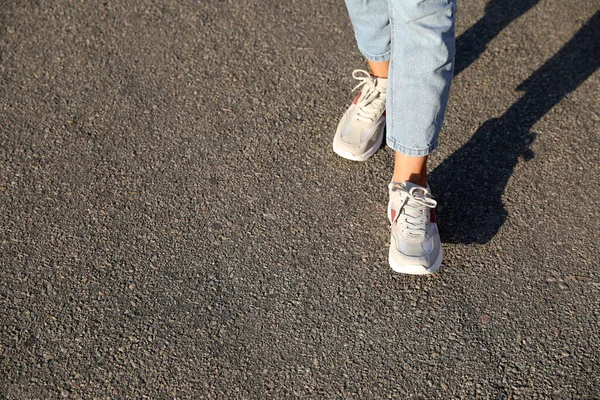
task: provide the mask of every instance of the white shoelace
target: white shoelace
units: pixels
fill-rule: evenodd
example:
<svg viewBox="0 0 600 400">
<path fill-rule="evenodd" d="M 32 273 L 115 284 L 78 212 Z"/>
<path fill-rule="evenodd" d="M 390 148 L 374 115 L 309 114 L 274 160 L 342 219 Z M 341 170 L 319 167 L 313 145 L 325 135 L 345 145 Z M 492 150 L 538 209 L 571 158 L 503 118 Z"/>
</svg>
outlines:
<svg viewBox="0 0 600 400">
<path fill-rule="evenodd" d="M 400 205 L 397 209 L 393 223 L 398 224 L 402 233 L 409 237 L 417 239 L 424 240 L 427 232 L 426 226 L 427 220 L 427 214 L 429 210 L 436 207 L 437 202 L 429 196 L 429 192 L 425 189 L 420 187 L 413 187 L 409 190 L 402 184 L 394 184 L 391 190 L 399 194 L 400 198 Z"/>
<path fill-rule="evenodd" d="M 356 117 L 360 122 L 373 123 L 381 114 L 381 110 L 385 108 L 386 100 L 386 89 L 376 86 L 376 78 L 373 78 L 368 71 L 358 69 L 353 71 L 353 78 L 360 81 L 358 85 L 354 87 L 353 92 L 354 91 L 362 87 L 362 92 L 358 102 L 356 103 L 357 109 Z"/>
</svg>

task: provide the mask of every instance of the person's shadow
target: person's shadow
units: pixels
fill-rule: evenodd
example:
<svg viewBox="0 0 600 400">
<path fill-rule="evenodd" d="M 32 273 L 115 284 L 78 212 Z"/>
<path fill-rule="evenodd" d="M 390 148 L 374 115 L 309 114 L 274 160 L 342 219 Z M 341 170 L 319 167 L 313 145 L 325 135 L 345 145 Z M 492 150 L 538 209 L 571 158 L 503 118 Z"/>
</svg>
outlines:
<svg viewBox="0 0 600 400">
<path fill-rule="evenodd" d="M 484 16 L 469 28 L 456 39 L 456 49 L 454 71 L 454 75 L 456 76 L 479 58 L 491 41 L 505 28 L 514 20 L 518 18 L 524 14 L 537 4 L 540 0 L 491 0 L 486 6 Z"/>
<path fill-rule="evenodd" d="M 574 36 L 563 48 L 516 89 L 524 91 L 524 95 L 499 118 L 489 120 L 481 126 L 468 142 L 439 165 L 429 176 L 429 181 L 438 202 L 438 218 L 442 241 L 448 243 L 487 243 L 493 238 L 505 221 L 507 214 L 501 198 L 511 174 L 520 157 L 531 159 L 534 155 L 530 147 L 536 136 L 530 130 L 537 121 L 563 98 L 578 87 L 600 67 L 600 12 L 597 12 Z M 466 61 L 457 60 L 457 66 L 469 65 Z"/>
</svg>

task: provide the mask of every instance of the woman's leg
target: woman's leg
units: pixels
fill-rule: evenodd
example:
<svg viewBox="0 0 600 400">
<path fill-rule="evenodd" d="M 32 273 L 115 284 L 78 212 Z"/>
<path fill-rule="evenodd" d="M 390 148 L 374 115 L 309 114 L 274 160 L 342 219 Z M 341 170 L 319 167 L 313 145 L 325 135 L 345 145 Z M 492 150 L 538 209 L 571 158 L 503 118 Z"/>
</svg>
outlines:
<svg viewBox="0 0 600 400">
<path fill-rule="evenodd" d="M 395 151 L 394 170 L 392 180 L 394 182 L 405 182 L 407 181 L 423 187 L 427 187 L 427 162 L 428 156 L 411 156 Z"/>
<path fill-rule="evenodd" d="M 369 62 L 371 73 L 363 70 L 355 70 L 352 75 L 358 82 L 356 89 L 360 88 L 360 92 L 341 118 L 334 135 L 333 146 L 334 152 L 346 159 L 357 161 L 365 161 L 378 151 L 385 138 L 386 117 L 385 113 L 386 105 L 387 74 L 389 68 L 390 46 L 391 42 L 387 0 L 346 0 L 348 11 L 353 25 L 357 42 L 360 50 Z"/>
<path fill-rule="evenodd" d="M 349 16 L 353 26 L 356 40 L 359 50 L 367 60 L 375 62 L 382 62 L 390 60 L 391 44 L 391 31 L 388 0 L 345 0 Z"/>
<path fill-rule="evenodd" d="M 389 261 L 392 269 L 398 272 L 413 274 L 425 274 L 435 272 L 441 264 L 443 253 L 433 211 L 436 205 L 427 185 L 427 157 L 437 147 L 439 134 L 443 121 L 452 78 L 454 55 L 454 28 L 455 0 L 389 0 L 390 11 L 391 45 L 387 105 L 387 144 L 396 151 L 394 173 L 389 189 L 390 194 L 389 215 L 391 222 L 391 241 L 389 253 Z"/>
<path fill-rule="evenodd" d="M 390 147 L 407 156 L 427 156 L 436 148 L 445 113 L 453 73 L 454 55 L 455 0 L 389 0 L 389 9 L 391 40 L 391 57 L 389 71 L 389 85 L 387 95 L 387 142 Z M 396 160 L 405 160 L 402 156 Z"/>
</svg>

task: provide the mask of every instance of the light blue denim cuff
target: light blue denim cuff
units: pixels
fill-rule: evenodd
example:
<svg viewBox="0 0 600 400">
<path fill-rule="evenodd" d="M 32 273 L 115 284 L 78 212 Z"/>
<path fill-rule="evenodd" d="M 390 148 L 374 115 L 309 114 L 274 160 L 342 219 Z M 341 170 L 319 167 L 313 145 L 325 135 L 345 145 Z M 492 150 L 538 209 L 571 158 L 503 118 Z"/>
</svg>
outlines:
<svg viewBox="0 0 600 400">
<path fill-rule="evenodd" d="M 367 60 L 375 62 L 381 62 L 388 61 L 390 58 L 391 54 L 391 50 L 379 55 L 374 55 L 367 52 L 362 48 L 359 45 L 358 48 L 360 52 Z"/>
<path fill-rule="evenodd" d="M 392 138 L 387 136 L 386 141 L 387 145 L 394 150 L 406 155 L 411 156 L 417 156 L 415 157 L 425 156 L 431 154 L 438 146 L 438 139 L 434 142 L 428 147 L 424 149 L 419 149 L 409 148 L 401 145 Z"/>
</svg>

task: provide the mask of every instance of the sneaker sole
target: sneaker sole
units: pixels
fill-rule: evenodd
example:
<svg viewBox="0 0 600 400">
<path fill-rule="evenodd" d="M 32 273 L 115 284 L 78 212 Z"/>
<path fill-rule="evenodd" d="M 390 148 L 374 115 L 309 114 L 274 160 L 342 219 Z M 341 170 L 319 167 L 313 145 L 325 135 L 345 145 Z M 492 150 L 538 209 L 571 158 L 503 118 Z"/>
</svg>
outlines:
<svg viewBox="0 0 600 400">
<path fill-rule="evenodd" d="M 423 265 L 399 265 L 394 263 L 392 259 L 391 252 L 390 248 L 389 263 L 391 268 L 394 272 L 413 275 L 424 275 L 431 274 L 438 270 L 441 265 L 443 257 L 443 249 L 440 248 L 439 256 L 432 266 L 426 269 Z"/>
<path fill-rule="evenodd" d="M 381 134 L 377 141 L 375 145 L 363 154 L 357 156 L 349 152 L 333 147 L 334 152 L 341 157 L 349 160 L 354 161 L 364 162 L 377 152 L 381 146 L 383 142 L 383 138 L 384 134 Z"/>
</svg>

